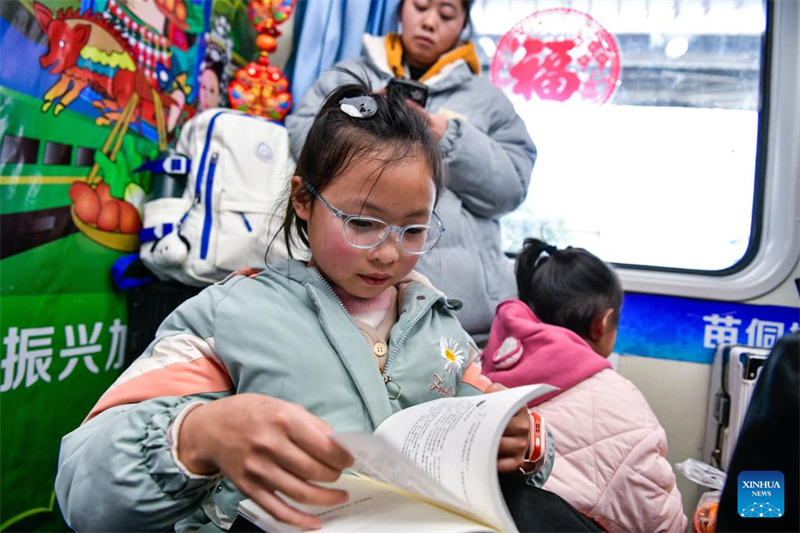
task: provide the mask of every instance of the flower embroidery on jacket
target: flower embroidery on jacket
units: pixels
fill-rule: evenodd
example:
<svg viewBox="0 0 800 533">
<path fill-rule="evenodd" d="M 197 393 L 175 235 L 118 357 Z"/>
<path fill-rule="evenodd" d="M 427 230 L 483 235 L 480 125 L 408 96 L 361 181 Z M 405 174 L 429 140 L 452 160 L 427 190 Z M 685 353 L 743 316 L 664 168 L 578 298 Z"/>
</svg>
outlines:
<svg viewBox="0 0 800 533">
<path fill-rule="evenodd" d="M 443 335 L 439 341 L 441 357 L 446 360 L 445 367 L 446 371 L 452 375 L 457 376 L 463 366 L 464 360 L 463 352 L 458 345 L 458 344 L 453 338 L 447 339 Z"/>
</svg>

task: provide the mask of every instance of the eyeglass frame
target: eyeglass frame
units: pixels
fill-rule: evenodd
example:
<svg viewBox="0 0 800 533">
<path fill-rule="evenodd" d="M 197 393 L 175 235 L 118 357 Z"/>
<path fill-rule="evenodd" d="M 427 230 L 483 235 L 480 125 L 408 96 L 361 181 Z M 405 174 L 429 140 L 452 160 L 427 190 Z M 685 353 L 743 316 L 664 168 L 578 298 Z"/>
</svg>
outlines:
<svg viewBox="0 0 800 533">
<path fill-rule="evenodd" d="M 393 232 L 398 234 L 397 243 L 404 252 L 411 255 L 422 255 L 430 251 L 437 246 L 446 229 L 441 218 L 434 212 L 432 212 L 432 222 L 435 218 L 437 225 L 429 224 L 412 224 L 404 226 L 400 226 L 392 225 L 379 218 L 366 215 L 349 214 L 335 207 L 322 197 L 311 184 L 304 180 L 303 183 L 310 194 L 327 208 L 337 218 L 342 221 L 342 229 L 343 237 L 346 243 L 353 248 L 367 250 L 376 248 L 383 244 Z M 347 223 L 351 220 L 356 218 L 371 220 L 386 225 L 385 235 L 375 244 L 367 246 L 354 244 L 347 238 Z M 406 231 L 411 228 L 420 228 L 418 227 L 434 228 L 439 230 L 439 236 L 431 247 L 423 251 L 414 252 L 406 249 L 403 245 L 403 237 Z"/>
</svg>

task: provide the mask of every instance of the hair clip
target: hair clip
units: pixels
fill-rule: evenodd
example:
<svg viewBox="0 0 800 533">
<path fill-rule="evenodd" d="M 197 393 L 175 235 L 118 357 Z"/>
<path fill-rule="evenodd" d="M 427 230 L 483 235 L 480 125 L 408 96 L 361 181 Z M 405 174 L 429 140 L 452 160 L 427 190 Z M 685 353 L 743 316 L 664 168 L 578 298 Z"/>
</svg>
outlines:
<svg viewBox="0 0 800 533">
<path fill-rule="evenodd" d="M 349 116 L 356 118 L 368 118 L 374 115 L 377 111 L 377 103 L 372 96 L 364 95 L 355 97 L 345 98 L 340 101 L 340 109 Z"/>
</svg>

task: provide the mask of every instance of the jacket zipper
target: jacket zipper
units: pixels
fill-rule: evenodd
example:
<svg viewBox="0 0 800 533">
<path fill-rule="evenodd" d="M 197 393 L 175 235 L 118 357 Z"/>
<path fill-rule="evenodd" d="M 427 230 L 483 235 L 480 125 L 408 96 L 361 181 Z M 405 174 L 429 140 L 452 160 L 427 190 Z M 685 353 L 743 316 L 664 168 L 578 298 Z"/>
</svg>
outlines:
<svg viewBox="0 0 800 533">
<path fill-rule="evenodd" d="M 359 333 L 367 346 L 371 350 L 372 346 L 366 336 L 357 324 L 338 296 L 327 281 L 319 272 L 316 268 L 314 272 L 324 285 L 334 297 L 338 304 L 349 320 Z"/>
<path fill-rule="evenodd" d="M 402 394 L 402 387 L 398 382 L 394 381 L 389 372 L 390 365 L 402 344 L 405 340 L 412 329 L 421 319 L 435 303 L 438 299 L 429 299 L 429 301 L 419 314 L 415 317 L 406 329 L 396 345 L 387 358 L 386 364 L 381 374 L 388 391 L 390 384 L 392 384 L 396 387 L 390 399 L 395 400 L 399 398 Z M 369 349 L 372 349 L 370 342 L 362 330 L 356 323 L 352 316 L 343 304 L 341 300 L 324 277 L 315 269 L 314 271 L 317 276 L 331 293 L 349 320 L 361 335 Z"/>
<path fill-rule="evenodd" d="M 408 326 L 387 358 L 383 373 L 385 382 L 392 381 L 391 377 L 389 375 L 389 370 L 396 354 L 398 353 L 401 346 L 413 328 L 438 300 L 435 298 L 429 298 L 428 302 Z"/>
</svg>

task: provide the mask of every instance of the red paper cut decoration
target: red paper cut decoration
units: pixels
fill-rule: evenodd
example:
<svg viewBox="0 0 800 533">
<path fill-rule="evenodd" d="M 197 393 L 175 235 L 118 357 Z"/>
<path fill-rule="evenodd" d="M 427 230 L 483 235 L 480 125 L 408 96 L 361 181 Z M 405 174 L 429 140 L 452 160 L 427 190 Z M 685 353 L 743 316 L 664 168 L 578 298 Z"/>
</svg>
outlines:
<svg viewBox="0 0 800 533">
<path fill-rule="evenodd" d="M 256 40 L 256 45 L 260 52 L 257 60 L 238 70 L 228 89 L 229 102 L 232 108 L 244 111 L 250 114 L 264 117 L 281 123 L 293 105 L 288 82 L 280 68 L 270 65 L 269 56 L 277 47 L 277 37 L 282 34 L 276 27 L 287 20 L 294 8 L 295 0 L 250 0 L 248 7 L 248 16 L 259 34 Z"/>
<path fill-rule="evenodd" d="M 620 57 L 616 41 L 610 33 L 588 14 L 568 8 L 556 8 L 536 12 L 522 20 L 500 39 L 491 64 L 491 78 L 493 83 L 504 90 L 521 96 L 528 100 L 535 96 L 540 100 L 564 102 L 576 99 L 593 103 L 602 104 L 609 100 L 619 83 L 620 69 Z"/>
</svg>

